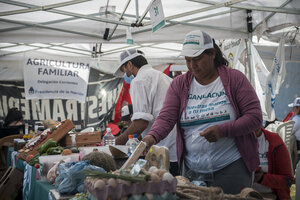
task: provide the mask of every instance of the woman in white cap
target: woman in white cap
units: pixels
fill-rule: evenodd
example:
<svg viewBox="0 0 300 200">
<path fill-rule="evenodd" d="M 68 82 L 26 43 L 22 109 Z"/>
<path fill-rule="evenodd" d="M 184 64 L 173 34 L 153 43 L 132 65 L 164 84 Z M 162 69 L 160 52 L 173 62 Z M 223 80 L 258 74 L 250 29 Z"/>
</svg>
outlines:
<svg viewBox="0 0 300 200">
<path fill-rule="evenodd" d="M 297 149 L 299 152 L 300 148 L 300 97 L 296 97 L 298 98 L 295 98 L 294 102 L 288 105 L 288 106 L 293 108 L 293 112 L 294 116 L 292 119 L 292 121 L 296 121 L 295 122 L 293 129 L 293 134 L 295 135 L 297 143 Z"/>
<path fill-rule="evenodd" d="M 147 148 L 165 138 L 170 129 L 177 123 L 177 135 L 176 139 L 178 163 L 182 170 L 182 174 L 197 184 L 221 187 L 225 193 L 236 194 L 246 187 L 251 187 L 253 173 L 259 164 L 258 149 L 258 145 L 256 137 L 254 133 L 255 129 L 262 124 L 262 114 L 259 100 L 253 88 L 244 74 L 237 70 L 232 69 L 228 67 L 228 62 L 224 57 L 221 51 L 212 38 L 206 33 L 199 30 L 188 33 L 185 37 L 181 56 L 185 56 L 186 64 L 189 70 L 188 72 L 175 78 L 172 82 L 167 92 L 164 104 L 150 131 L 142 140 L 147 143 Z"/>
</svg>

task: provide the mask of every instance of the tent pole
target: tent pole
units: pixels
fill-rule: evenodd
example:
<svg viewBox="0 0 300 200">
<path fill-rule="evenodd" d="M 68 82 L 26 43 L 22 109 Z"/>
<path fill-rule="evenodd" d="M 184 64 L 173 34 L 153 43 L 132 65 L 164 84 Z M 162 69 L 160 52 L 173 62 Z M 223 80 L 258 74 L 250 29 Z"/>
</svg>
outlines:
<svg viewBox="0 0 300 200">
<path fill-rule="evenodd" d="M 139 7 L 138 0 L 135 1 L 136 5 L 136 22 L 138 22 L 139 18 Z"/>
<path fill-rule="evenodd" d="M 253 71 L 252 54 L 251 50 L 252 38 L 252 34 L 253 30 L 252 25 L 252 11 L 250 10 L 246 10 L 247 14 L 247 24 L 248 34 L 247 51 L 248 64 L 249 70 L 249 80 L 252 86 L 255 88 L 255 84 L 253 78 Z"/>
</svg>

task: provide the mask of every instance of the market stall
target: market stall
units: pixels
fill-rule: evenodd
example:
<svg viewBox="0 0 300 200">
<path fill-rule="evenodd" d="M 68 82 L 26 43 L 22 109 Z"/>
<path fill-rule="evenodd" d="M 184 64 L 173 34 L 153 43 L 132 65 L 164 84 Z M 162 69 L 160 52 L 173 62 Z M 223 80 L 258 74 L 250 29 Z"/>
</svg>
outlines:
<svg viewBox="0 0 300 200">
<path fill-rule="evenodd" d="M 236 195 L 230 195 L 224 194 L 220 188 L 209 188 L 198 186 L 192 186 L 186 178 L 180 176 L 176 177 L 172 176 L 169 172 L 168 150 L 164 147 L 159 147 L 153 146 L 145 157 L 141 157 L 142 153 L 145 148 L 145 143 L 141 142 L 136 147 L 133 153 L 128 158 L 128 146 L 121 145 L 111 146 L 99 146 L 87 139 L 90 143 L 73 142 L 72 146 L 60 146 L 70 139 L 65 139 L 72 136 L 73 123 L 68 120 L 56 124 L 50 131 L 47 129 L 38 133 L 31 138 L 27 140 L 26 144 L 22 146 L 16 144 L 14 150 L 12 146 L 8 152 L 8 164 L 13 166 L 10 170 L 15 169 L 22 175 L 20 180 L 14 179 L 14 182 L 7 184 L 23 185 L 23 199 L 90 199 L 133 199 L 137 198 L 150 199 L 184 199 L 193 197 L 194 193 L 201 192 L 203 196 L 210 196 L 216 199 L 221 196 L 225 196 L 229 199 L 243 199 L 247 196 L 256 199 L 260 199 L 259 193 L 252 190 Z M 85 138 L 94 138 L 94 134 L 85 134 Z M 80 138 L 79 132 L 76 137 Z M 8 196 L 13 194 L 6 193 Z M 19 138 L 16 143 L 20 142 Z"/>
</svg>

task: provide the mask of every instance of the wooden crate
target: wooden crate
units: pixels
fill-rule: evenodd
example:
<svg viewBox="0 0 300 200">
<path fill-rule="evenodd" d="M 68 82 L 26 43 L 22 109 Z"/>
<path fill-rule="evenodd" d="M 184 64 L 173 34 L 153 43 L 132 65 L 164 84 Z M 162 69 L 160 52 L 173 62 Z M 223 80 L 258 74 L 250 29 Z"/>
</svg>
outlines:
<svg viewBox="0 0 300 200">
<path fill-rule="evenodd" d="M 74 128 L 74 125 L 72 121 L 68 119 L 62 121 L 60 126 L 53 131 L 49 136 L 39 144 L 34 147 L 33 150 L 30 151 L 26 153 L 27 152 L 18 153 L 20 154 L 18 157 L 24 160 L 26 160 L 27 155 L 31 155 L 29 154 L 35 155 L 38 153 L 37 149 L 41 146 L 47 141 L 51 138 L 56 142 L 60 141 L 60 140 L 66 136 L 68 132 Z"/>
<path fill-rule="evenodd" d="M 76 134 L 75 141 L 76 139 L 76 146 L 78 147 L 91 146 L 95 146 L 97 142 L 98 143 L 100 144 L 101 142 L 101 133 L 98 131 L 94 132 L 90 132 L 78 133 L 74 133 L 72 134 Z M 65 145 L 68 146 L 72 146 L 72 140 L 70 135 L 67 135 L 65 141 Z"/>
</svg>

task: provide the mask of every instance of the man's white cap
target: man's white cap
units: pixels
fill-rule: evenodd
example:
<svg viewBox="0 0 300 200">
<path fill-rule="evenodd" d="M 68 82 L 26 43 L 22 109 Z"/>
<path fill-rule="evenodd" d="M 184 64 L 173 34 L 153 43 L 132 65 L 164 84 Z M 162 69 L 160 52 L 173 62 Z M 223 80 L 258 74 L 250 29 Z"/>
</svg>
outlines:
<svg viewBox="0 0 300 200">
<path fill-rule="evenodd" d="M 121 66 L 126 63 L 126 62 L 131 60 L 136 57 L 141 55 L 142 56 L 144 55 L 140 53 L 137 53 L 139 52 L 135 49 L 126 49 L 128 50 L 124 50 L 120 55 L 120 63 L 117 70 L 115 71 L 114 76 L 118 77 L 122 77 L 124 76 L 124 72 L 121 71 Z"/>
<path fill-rule="evenodd" d="M 185 37 L 183 44 L 182 52 L 181 52 L 180 56 L 194 57 L 198 56 L 202 53 L 207 49 L 211 49 L 214 48 L 213 39 L 206 33 L 202 31 L 198 30 L 194 31 L 192 31 L 188 33 Z"/>
<path fill-rule="evenodd" d="M 287 105 L 290 107 L 300 106 L 300 97 L 296 97 L 298 98 L 295 98 L 294 102 Z"/>
</svg>

